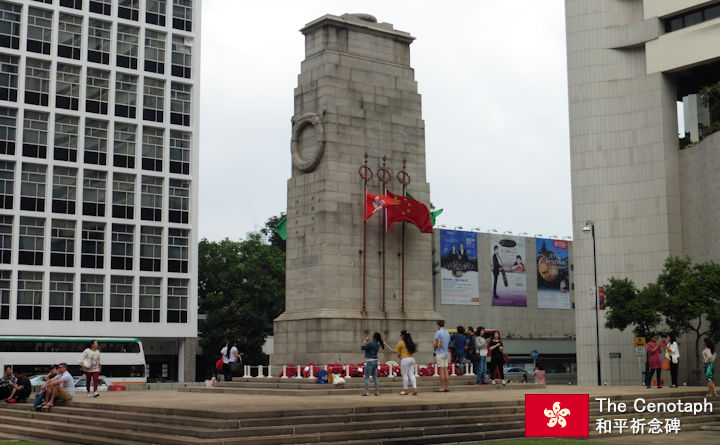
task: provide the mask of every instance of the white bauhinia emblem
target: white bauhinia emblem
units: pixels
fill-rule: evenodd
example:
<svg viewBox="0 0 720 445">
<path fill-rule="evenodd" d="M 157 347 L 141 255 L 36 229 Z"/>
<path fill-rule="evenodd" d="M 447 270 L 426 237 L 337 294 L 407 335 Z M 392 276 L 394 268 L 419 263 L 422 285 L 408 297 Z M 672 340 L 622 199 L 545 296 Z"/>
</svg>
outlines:
<svg viewBox="0 0 720 445">
<path fill-rule="evenodd" d="M 374 208 L 373 213 L 381 209 L 387 203 L 383 200 L 379 198 L 381 197 L 377 196 L 376 196 L 372 202 L 372 204 Z"/>
<path fill-rule="evenodd" d="M 552 410 L 546 409 L 544 411 L 545 416 L 550 419 L 547 424 L 547 426 L 552 427 L 556 426 L 558 423 L 562 428 L 566 427 L 567 423 L 565 419 L 566 416 L 570 415 L 570 410 L 566 408 L 560 410 L 560 402 L 558 401 L 553 404 Z"/>
</svg>

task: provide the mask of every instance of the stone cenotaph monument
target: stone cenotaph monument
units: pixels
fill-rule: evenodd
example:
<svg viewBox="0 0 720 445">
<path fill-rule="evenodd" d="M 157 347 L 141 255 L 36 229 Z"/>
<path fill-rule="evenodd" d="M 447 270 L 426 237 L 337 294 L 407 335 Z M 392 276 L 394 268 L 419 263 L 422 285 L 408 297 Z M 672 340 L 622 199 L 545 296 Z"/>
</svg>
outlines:
<svg viewBox="0 0 720 445">
<path fill-rule="evenodd" d="M 398 195 L 403 193 L 402 178 L 411 178 L 405 190 L 419 201 L 429 204 L 421 99 L 410 63 L 410 46 L 414 37 L 366 14 L 346 14 L 342 16 L 326 15 L 307 24 L 301 31 L 305 36 L 305 55 L 294 96 L 294 115 L 292 119 L 292 173 L 288 181 L 286 301 L 285 312 L 274 321 L 274 352 L 271 356 L 272 365 L 297 364 L 359 363 L 364 360 L 360 347 L 365 337 L 379 331 L 390 347 L 394 347 L 402 329 L 410 331 L 419 348 L 416 357 L 418 364 L 432 362 L 432 339 L 439 316 L 433 309 L 431 234 L 421 232 L 412 224 L 395 223 L 385 234 L 384 212 L 378 211 L 364 223 L 364 180 L 359 173 L 370 170 L 374 173 L 367 183 L 368 193 L 383 194 L 383 179 L 388 190 Z M 396 355 L 381 351 L 379 361 L 398 360 Z"/>
</svg>

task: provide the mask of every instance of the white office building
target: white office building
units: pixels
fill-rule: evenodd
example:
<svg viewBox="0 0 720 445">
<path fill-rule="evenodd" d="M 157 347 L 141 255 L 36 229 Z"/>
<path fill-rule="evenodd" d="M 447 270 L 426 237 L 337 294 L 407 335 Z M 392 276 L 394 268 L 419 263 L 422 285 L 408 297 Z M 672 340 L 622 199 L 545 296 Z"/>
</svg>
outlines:
<svg viewBox="0 0 720 445">
<path fill-rule="evenodd" d="M 200 0 L 0 0 L 0 335 L 134 336 L 143 340 L 151 376 L 174 380 L 194 380 L 197 330 L 197 241 Z"/>
</svg>

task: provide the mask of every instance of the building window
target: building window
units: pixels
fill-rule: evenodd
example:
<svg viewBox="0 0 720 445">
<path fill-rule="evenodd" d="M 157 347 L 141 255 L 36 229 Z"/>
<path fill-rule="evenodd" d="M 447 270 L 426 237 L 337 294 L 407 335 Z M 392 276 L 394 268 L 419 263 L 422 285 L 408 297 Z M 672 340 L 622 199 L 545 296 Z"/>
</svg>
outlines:
<svg viewBox="0 0 720 445">
<path fill-rule="evenodd" d="M 111 253 L 111 269 L 132 270 L 133 266 L 133 238 L 134 226 L 121 224 L 112 224 Z"/>
<path fill-rule="evenodd" d="M 173 0 L 173 28 L 191 32 L 192 30 L 192 0 Z"/>
<path fill-rule="evenodd" d="M 107 132 L 108 122 L 94 119 L 86 119 L 85 126 L 84 162 L 90 164 L 105 165 L 106 163 L 107 149 Z"/>
<path fill-rule="evenodd" d="M 43 281 L 43 272 L 18 271 L 17 294 L 17 319 L 34 320 L 41 320 Z"/>
<path fill-rule="evenodd" d="M 132 219 L 134 214 L 133 210 L 134 206 L 135 175 L 131 174 L 118 173 L 116 172 L 113 176 L 113 196 L 112 200 L 113 204 L 112 209 L 112 216 L 116 218 L 123 218 Z"/>
<path fill-rule="evenodd" d="M 11 155 L 15 154 L 16 125 L 17 117 L 17 110 L 9 108 L 0 107 L 0 154 Z"/>
<path fill-rule="evenodd" d="M 188 37 L 176 35 L 172 35 L 171 75 L 181 77 L 191 79 L 191 63 L 192 39 Z"/>
<path fill-rule="evenodd" d="M 170 172 L 173 173 L 188 175 L 190 174 L 190 146 L 191 134 L 192 133 L 174 130 L 170 130 Z"/>
<path fill-rule="evenodd" d="M 162 248 L 162 227 L 141 226 L 140 243 L 140 270 L 146 271 L 161 272 Z"/>
<path fill-rule="evenodd" d="M 54 159 L 63 161 L 76 162 L 77 160 L 79 118 L 73 116 L 69 116 L 57 114 L 55 124 Z"/>
<path fill-rule="evenodd" d="M 75 16 L 61 13 L 59 19 L 58 44 L 58 56 L 73 59 L 80 60 L 81 53 L 82 31 L 82 17 Z"/>
<path fill-rule="evenodd" d="M 42 158 L 46 158 L 47 152 L 48 113 L 33 111 L 29 110 L 25 110 L 24 115 L 23 142 L 23 156 Z"/>
<path fill-rule="evenodd" d="M 49 100 L 50 74 L 52 62 L 28 58 L 26 59 L 25 96 L 25 103 L 44 106 L 48 106 Z"/>
<path fill-rule="evenodd" d="M 14 102 L 17 101 L 18 64 L 20 57 L 0 54 L 0 100 L 5 100 Z"/>
<path fill-rule="evenodd" d="M 191 106 L 191 92 L 192 86 L 190 85 L 173 82 L 171 84 L 171 123 L 177 125 L 190 126 Z"/>
<path fill-rule="evenodd" d="M 75 221 L 53 219 L 51 229 L 51 266 L 66 267 L 74 267 L 75 225 Z"/>
<path fill-rule="evenodd" d="M 19 250 L 18 263 L 26 265 L 35 265 L 39 266 L 43 264 L 44 234 L 45 219 L 41 218 L 25 217 L 20 217 L 19 240 Z"/>
<path fill-rule="evenodd" d="M 11 264 L 12 246 L 12 242 L 13 216 L 7 215 L 0 215 L 0 263 L 7 264 Z"/>
<path fill-rule="evenodd" d="M 146 120 L 158 122 L 163 122 L 164 97 L 165 81 L 163 80 L 148 78 L 144 78 L 144 84 L 143 119 Z"/>
<path fill-rule="evenodd" d="M 75 110 L 79 110 L 80 79 L 81 67 L 67 64 L 58 63 L 57 68 L 57 77 L 56 106 L 59 108 Z"/>
<path fill-rule="evenodd" d="M 117 66 L 134 69 L 137 69 L 137 65 L 139 34 L 138 28 L 125 25 L 118 25 L 117 36 L 117 58 L 116 62 Z"/>
<path fill-rule="evenodd" d="M 138 21 L 139 17 L 139 0 L 118 0 L 118 16 L 121 18 Z"/>
<path fill-rule="evenodd" d="M 162 221 L 163 179 L 158 177 L 142 176 L 141 191 L 141 220 L 158 221 Z"/>
<path fill-rule="evenodd" d="M 167 323 L 187 323 L 187 313 L 189 280 L 185 279 L 172 278 L 168 278 L 167 311 Z"/>
<path fill-rule="evenodd" d="M 0 319 L 9 319 L 10 303 L 10 289 L 11 271 L 5 270 L 0 270 Z"/>
<path fill-rule="evenodd" d="M 100 275 L 82 274 L 80 288 L 80 321 L 103 321 L 103 315 L 104 276 Z"/>
<path fill-rule="evenodd" d="M 15 163 L 10 161 L 4 161 L 0 160 L 0 208 L 9 210 L 13 208 L 14 175 Z"/>
<path fill-rule="evenodd" d="M 53 11 L 30 7 L 28 11 L 27 40 L 27 51 L 50 55 L 51 50 Z"/>
<path fill-rule="evenodd" d="M 54 273 L 50 273 L 49 304 L 49 320 L 72 320 L 73 302 L 74 275 L 71 273 Z"/>
<path fill-rule="evenodd" d="M 83 215 L 92 216 L 97 216 L 101 217 L 105 216 L 106 188 L 106 183 L 107 173 L 102 171 L 89 170 L 85 170 L 83 182 Z"/>
<path fill-rule="evenodd" d="M 87 88 L 86 111 L 93 113 L 107 114 L 108 110 L 109 83 L 110 73 L 106 71 L 88 68 L 87 73 Z"/>
<path fill-rule="evenodd" d="M 111 0 L 89 0 L 89 10 L 94 13 L 106 15 L 111 16 Z"/>
<path fill-rule="evenodd" d="M 132 322 L 132 309 L 133 277 L 127 276 L 116 276 L 112 275 L 110 285 L 110 322 Z"/>
<path fill-rule="evenodd" d="M 161 291 L 162 279 L 157 277 L 140 277 L 139 286 L 139 322 L 145 322 L 160 323 L 160 311 Z"/>
<path fill-rule="evenodd" d="M 104 246 L 105 224 L 93 222 L 83 222 L 82 225 L 81 263 L 81 267 L 86 268 L 95 268 L 102 269 L 104 265 Z"/>
<path fill-rule="evenodd" d="M 169 179 L 169 221 L 171 222 L 187 224 L 189 216 L 190 181 L 175 179 Z"/>
<path fill-rule="evenodd" d="M 131 118 L 136 118 L 137 90 L 138 77 L 133 75 L 118 72 L 116 75 L 116 88 L 115 111 L 116 116 Z"/>
<path fill-rule="evenodd" d="M 142 170 L 162 171 L 162 165 L 164 137 L 164 129 L 151 127 L 143 127 L 142 144 Z"/>
<path fill-rule="evenodd" d="M 38 164 L 33 164 L 23 163 L 21 177 L 21 210 L 36 211 L 41 212 L 45 209 L 44 205 L 46 178 L 46 166 Z"/>
<path fill-rule="evenodd" d="M 115 123 L 114 138 L 113 163 L 114 167 L 134 168 L 135 164 L 136 136 L 136 126 L 132 124 L 128 124 L 117 122 Z"/>
<path fill-rule="evenodd" d="M 59 166 L 55 166 L 53 170 L 52 212 L 56 213 L 75 214 L 76 205 L 77 179 L 77 169 Z"/>
<path fill-rule="evenodd" d="M 188 273 L 189 240 L 189 229 L 168 228 L 168 272 Z"/>
<path fill-rule="evenodd" d="M 19 49 L 19 39 L 20 31 L 22 6 L 4 2 L 0 2 L 0 22 L 3 26 L 0 26 L 0 46 L 15 49 Z"/>
<path fill-rule="evenodd" d="M 111 37 L 111 32 L 112 24 L 101 20 L 89 19 L 88 52 L 88 61 L 103 64 L 109 64 Z"/>
<path fill-rule="evenodd" d="M 165 26 L 166 14 L 166 0 L 146 0 L 146 23 L 153 24 L 161 26 Z"/>
<path fill-rule="evenodd" d="M 60 6 L 82 10 L 82 0 L 60 0 Z"/>
<path fill-rule="evenodd" d="M 150 72 L 161 74 L 164 74 L 165 46 L 165 33 L 150 30 L 146 28 L 145 37 L 145 59 L 144 70 Z"/>
</svg>

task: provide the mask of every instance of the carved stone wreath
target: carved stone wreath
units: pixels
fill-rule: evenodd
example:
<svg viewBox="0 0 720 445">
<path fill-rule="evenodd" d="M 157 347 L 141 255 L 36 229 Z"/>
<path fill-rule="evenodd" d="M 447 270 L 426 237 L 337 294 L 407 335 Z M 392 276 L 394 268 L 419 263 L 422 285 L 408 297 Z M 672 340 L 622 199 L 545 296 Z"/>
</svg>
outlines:
<svg viewBox="0 0 720 445">
<path fill-rule="evenodd" d="M 324 153 L 325 145 L 325 138 L 323 124 L 320 116 L 314 113 L 306 113 L 293 120 L 291 144 L 292 160 L 295 167 L 301 171 L 306 172 L 311 172 L 317 167 Z M 314 127 L 316 144 L 309 157 L 305 157 L 301 151 L 300 144 L 300 139 L 303 131 L 310 125 Z"/>
</svg>

